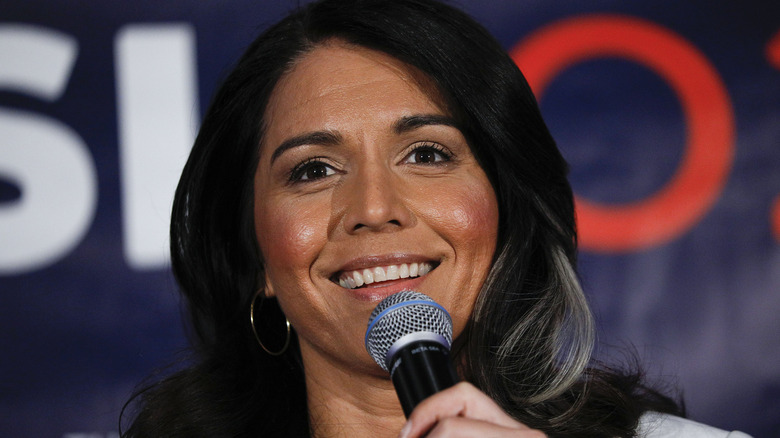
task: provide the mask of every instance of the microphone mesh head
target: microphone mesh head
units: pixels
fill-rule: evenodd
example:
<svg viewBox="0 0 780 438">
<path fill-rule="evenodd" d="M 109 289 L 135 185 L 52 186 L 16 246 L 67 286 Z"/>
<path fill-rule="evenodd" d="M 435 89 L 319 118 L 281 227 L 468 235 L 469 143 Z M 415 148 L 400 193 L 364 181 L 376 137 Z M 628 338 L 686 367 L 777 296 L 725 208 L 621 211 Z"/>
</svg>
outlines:
<svg viewBox="0 0 780 438">
<path fill-rule="evenodd" d="M 389 371 L 385 362 L 388 352 L 395 342 L 402 337 L 411 333 L 424 332 L 434 333 L 445 338 L 448 344 L 452 344 L 452 320 L 446 310 L 426 295 L 412 291 L 403 291 L 387 297 L 376 306 L 369 319 L 365 340 L 365 345 L 368 352 L 383 369 Z"/>
</svg>

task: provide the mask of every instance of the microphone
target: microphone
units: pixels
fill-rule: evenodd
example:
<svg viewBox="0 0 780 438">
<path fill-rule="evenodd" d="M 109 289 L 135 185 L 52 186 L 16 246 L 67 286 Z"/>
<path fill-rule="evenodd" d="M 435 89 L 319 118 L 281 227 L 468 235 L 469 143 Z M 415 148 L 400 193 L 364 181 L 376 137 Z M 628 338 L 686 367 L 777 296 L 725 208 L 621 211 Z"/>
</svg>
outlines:
<svg viewBox="0 0 780 438">
<path fill-rule="evenodd" d="M 449 352 L 452 339 L 452 324 L 451 317 L 445 309 L 426 295 L 413 291 L 403 291 L 387 297 L 378 304 L 370 316 L 365 337 L 365 345 L 368 352 L 383 369 L 389 372 L 405 415 L 408 417 L 419 402 L 433 394 L 454 385 L 459 380 L 449 359 Z"/>
</svg>

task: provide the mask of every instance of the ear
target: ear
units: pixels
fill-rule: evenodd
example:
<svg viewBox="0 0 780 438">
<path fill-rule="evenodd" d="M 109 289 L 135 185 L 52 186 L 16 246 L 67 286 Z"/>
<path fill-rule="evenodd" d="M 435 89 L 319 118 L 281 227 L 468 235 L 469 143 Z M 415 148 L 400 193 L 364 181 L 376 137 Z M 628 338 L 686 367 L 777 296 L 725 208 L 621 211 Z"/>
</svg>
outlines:
<svg viewBox="0 0 780 438">
<path fill-rule="evenodd" d="M 263 294 L 265 298 L 271 298 L 276 296 L 272 283 L 267 273 L 263 272 L 262 277 L 258 283 L 263 284 Z"/>
</svg>

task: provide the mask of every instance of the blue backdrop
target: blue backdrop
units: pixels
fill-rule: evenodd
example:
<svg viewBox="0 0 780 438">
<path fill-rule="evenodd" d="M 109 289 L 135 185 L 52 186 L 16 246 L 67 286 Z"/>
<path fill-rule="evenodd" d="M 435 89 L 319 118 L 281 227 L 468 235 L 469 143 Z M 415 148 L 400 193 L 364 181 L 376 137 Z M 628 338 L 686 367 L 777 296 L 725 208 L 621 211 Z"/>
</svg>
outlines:
<svg viewBox="0 0 780 438">
<path fill-rule="evenodd" d="M 498 1 L 489 3 L 463 0 L 459 3 L 493 32 L 529 74 L 549 125 L 571 165 L 582 235 L 581 275 L 599 321 L 600 348 L 633 345 L 655 378 L 682 388 L 692 418 L 724 428 L 742 430 L 759 437 L 780 436 L 780 127 L 780 3 L 769 1 L 589 1 Z M 120 409 L 135 385 L 156 368 L 171 362 L 186 344 L 175 285 L 168 270 L 166 230 L 171 193 L 204 108 L 218 83 L 256 33 L 282 16 L 297 2 L 175 0 L 171 1 L 6 0 L 0 4 L 0 352 L 0 437 L 114 437 Z"/>
</svg>

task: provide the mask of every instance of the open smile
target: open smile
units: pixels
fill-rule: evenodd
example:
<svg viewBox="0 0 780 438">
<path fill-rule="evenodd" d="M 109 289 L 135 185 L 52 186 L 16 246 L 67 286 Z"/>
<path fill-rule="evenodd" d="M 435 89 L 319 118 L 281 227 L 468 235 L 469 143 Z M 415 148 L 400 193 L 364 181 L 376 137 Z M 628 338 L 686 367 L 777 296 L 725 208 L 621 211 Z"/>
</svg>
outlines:
<svg viewBox="0 0 780 438">
<path fill-rule="evenodd" d="M 389 281 L 410 278 L 421 277 L 427 274 L 436 268 L 437 264 L 430 262 L 406 263 L 374 267 L 340 272 L 336 277 L 339 284 L 343 287 L 349 289 L 355 289 L 369 285 Z"/>
</svg>

